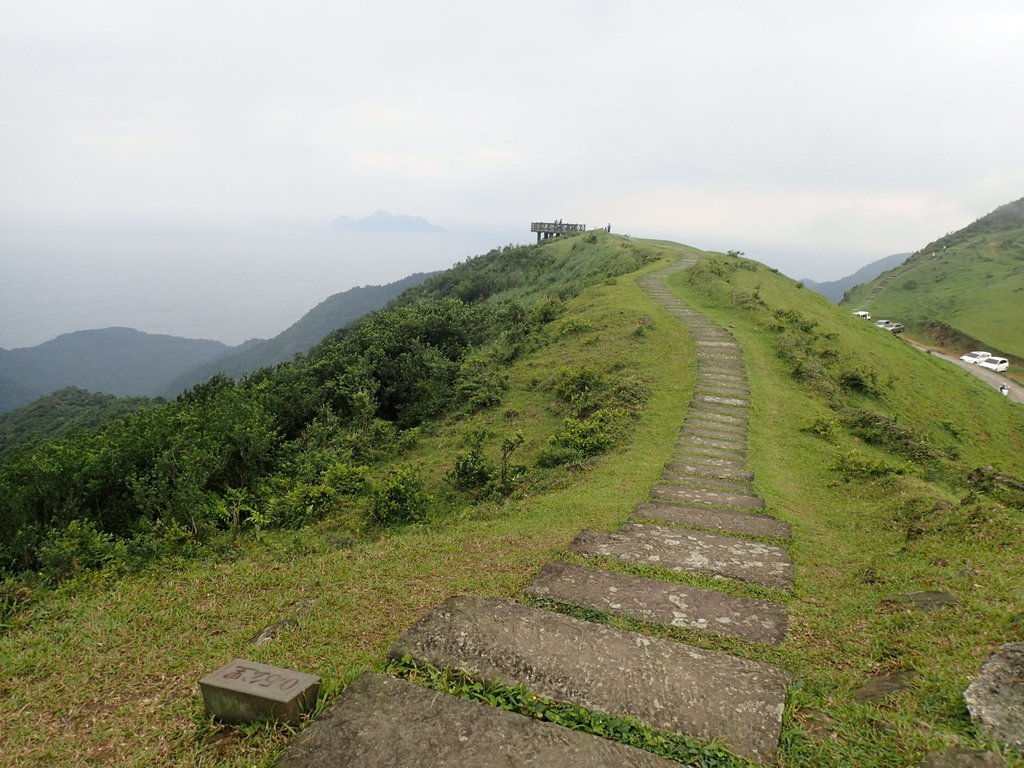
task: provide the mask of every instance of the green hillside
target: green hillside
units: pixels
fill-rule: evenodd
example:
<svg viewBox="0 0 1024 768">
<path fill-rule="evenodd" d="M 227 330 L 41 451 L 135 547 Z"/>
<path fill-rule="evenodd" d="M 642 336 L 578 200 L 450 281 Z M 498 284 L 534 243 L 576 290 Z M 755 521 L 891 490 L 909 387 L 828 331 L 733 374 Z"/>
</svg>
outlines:
<svg viewBox="0 0 1024 768">
<path fill-rule="evenodd" d="M 237 379 L 260 368 L 286 362 L 307 351 L 331 332 L 358 318 L 378 309 L 410 287 L 418 284 L 429 276 L 424 273 L 416 273 L 398 281 L 381 286 L 360 286 L 332 295 L 313 308 L 295 323 L 269 340 L 251 340 L 227 350 L 220 355 L 180 374 L 166 388 L 165 395 L 172 397 L 220 373 Z"/>
<path fill-rule="evenodd" d="M 943 746 L 986 747 L 969 720 L 960 694 L 992 648 L 1020 637 L 1024 603 L 1018 571 L 1024 554 L 1024 424 L 1024 410 L 961 370 L 875 329 L 762 264 L 667 243 L 596 234 L 491 252 L 438 275 L 355 327 L 335 334 L 303 360 L 236 384 L 215 380 L 83 443 L 80 437 L 16 455 L 0 466 L 0 501 L 8 530 L 36 524 L 34 541 L 5 542 L 7 578 L 0 593 L 0 750 L 16 765 L 97 764 L 240 766 L 271 765 L 294 734 L 284 727 L 220 728 L 205 718 L 195 681 L 231 657 L 317 672 L 325 703 L 366 668 L 381 669 L 388 646 L 425 611 L 455 592 L 522 600 L 522 589 L 545 561 L 560 556 L 581 528 L 615 529 L 657 481 L 678 437 L 680 409 L 694 389 L 695 351 L 683 326 L 639 289 L 636 278 L 692 253 L 702 260 L 669 280 L 671 291 L 731 330 L 745 351 L 752 396 L 749 464 L 768 513 L 793 525 L 794 593 L 716 581 L 716 590 L 784 602 L 791 618 L 788 639 L 778 649 L 674 627 L 663 636 L 776 664 L 792 674 L 778 766 L 917 766 L 926 752 Z M 855 701 L 851 692 L 874 675 L 908 669 L 918 673 L 910 688 L 877 704 Z M 927 614 L 901 608 L 901 594 L 944 589 L 959 599 L 955 607 Z M 293 623 L 268 644 L 248 642 L 264 627 L 291 618 Z M 710 580 L 663 572 L 658 577 L 705 587 Z"/>
<path fill-rule="evenodd" d="M 1018 365 L 1024 356 L 1024 235 L 1024 198 L 1001 207 L 964 228 L 931 243 L 913 255 L 901 266 L 850 292 L 842 303 L 850 309 L 866 309 L 879 318 L 888 318 L 904 322 L 911 332 L 944 345 L 959 353 L 977 348 L 1017 358 Z"/>
</svg>

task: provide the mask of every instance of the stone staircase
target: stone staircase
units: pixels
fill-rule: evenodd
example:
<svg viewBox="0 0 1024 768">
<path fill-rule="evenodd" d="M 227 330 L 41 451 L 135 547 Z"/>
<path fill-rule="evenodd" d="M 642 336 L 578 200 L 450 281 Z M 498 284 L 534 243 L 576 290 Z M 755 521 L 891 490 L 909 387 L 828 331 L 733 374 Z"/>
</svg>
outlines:
<svg viewBox="0 0 1024 768">
<path fill-rule="evenodd" d="M 583 564 L 557 561 L 546 564 L 527 589 L 528 597 L 629 617 L 650 625 L 664 625 L 770 645 L 784 642 L 787 613 L 782 605 L 670 581 L 673 571 L 789 591 L 794 572 L 786 548 L 763 541 L 787 541 L 789 525 L 761 513 L 764 506 L 746 466 L 749 391 L 742 352 L 729 332 L 683 304 L 665 286 L 666 275 L 690 266 L 696 259 L 684 259 L 639 281 L 644 291 L 688 327 L 697 347 L 697 383 L 672 457 L 649 499 L 638 504 L 630 520 L 614 533 L 583 530 L 568 548 Z M 617 716 L 630 716 L 659 729 L 701 741 L 721 740 L 732 752 L 756 764 L 774 764 L 789 675 L 765 663 L 508 601 L 455 595 L 423 617 L 389 651 L 391 658 L 409 657 L 439 667 L 461 669 L 476 679 L 523 685 L 540 696 Z M 367 673 L 354 682 L 291 746 L 279 766 L 667 766 L 679 764 L 594 736 L 426 689 L 382 675 Z M 666 579 L 646 577 L 661 570 Z"/>
</svg>

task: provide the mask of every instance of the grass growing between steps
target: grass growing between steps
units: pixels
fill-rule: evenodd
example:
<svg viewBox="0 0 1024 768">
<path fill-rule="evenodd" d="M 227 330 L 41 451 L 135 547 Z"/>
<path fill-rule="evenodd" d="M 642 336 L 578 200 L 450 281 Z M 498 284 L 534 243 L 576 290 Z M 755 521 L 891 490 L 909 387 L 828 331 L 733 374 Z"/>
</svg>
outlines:
<svg viewBox="0 0 1024 768">
<path fill-rule="evenodd" d="M 847 314 L 760 264 L 719 256 L 669 281 L 684 299 L 731 329 L 745 350 L 752 393 L 749 464 L 769 512 L 792 524 L 795 579 L 786 644 L 772 654 L 795 678 L 786 712 L 779 765 L 889 767 L 918 765 L 927 752 L 950 746 L 990 748 L 970 720 L 961 695 L 987 655 L 1002 644 L 1024 639 L 1024 588 L 1020 579 L 1024 552 L 1024 506 L 1009 486 L 969 480 L 972 469 L 987 464 L 1018 478 L 1024 475 L 1024 411 L 962 372 Z M 852 692 L 875 677 L 906 670 L 916 672 L 907 689 L 876 702 L 858 702 Z M 957 597 L 956 605 L 931 612 L 914 611 L 902 596 L 924 590 L 942 590 Z M 1006 753 L 1007 764 L 1020 768 L 1022 757 Z"/>
<path fill-rule="evenodd" d="M 623 276 L 581 293 L 551 327 L 550 343 L 512 368 L 502 404 L 471 419 L 424 430 L 411 454 L 402 458 L 422 476 L 445 510 L 424 522 L 376 532 L 354 532 L 348 519 L 329 520 L 294 532 L 272 531 L 226 538 L 204 556 L 169 561 L 113 582 L 76 583 L 18 614 L 0 642 L 0 762 L 15 765 L 251 766 L 272 764 L 292 734 L 284 727 L 220 728 L 206 719 L 196 683 L 202 676 L 236 657 L 321 674 L 325 702 L 364 669 L 380 667 L 391 644 L 427 610 L 455 592 L 496 597 L 516 597 L 544 562 L 558 554 L 583 527 L 614 529 L 656 482 L 675 440 L 693 384 L 692 349 L 683 328 L 642 294 L 632 276 Z M 640 378 L 647 393 L 624 442 L 582 464 L 540 468 L 535 461 L 564 423 L 564 412 L 554 407 L 550 389 L 560 370 L 583 368 L 615 371 Z M 442 480 L 476 434 L 485 433 L 484 450 L 493 458 L 502 437 L 523 432 L 514 460 L 531 466 L 520 490 L 506 501 L 475 504 L 451 491 Z M 289 618 L 296 620 L 265 646 L 248 643 L 262 628 Z"/>
<path fill-rule="evenodd" d="M 503 710 L 603 737 L 682 763 L 693 768 L 750 768 L 751 763 L 733 755 L 718 743 L 699 744 L 674 734 L 652 728 L 632 718 L 600 714 L 572 704 L 557 702 L 534 694 L 524 687 L 477 681 L 461 670 L 450 670 L 404 658 L 388 663 L 384 671 L 433 690 L 471 700 L 480 701 Z"/>
</svg>

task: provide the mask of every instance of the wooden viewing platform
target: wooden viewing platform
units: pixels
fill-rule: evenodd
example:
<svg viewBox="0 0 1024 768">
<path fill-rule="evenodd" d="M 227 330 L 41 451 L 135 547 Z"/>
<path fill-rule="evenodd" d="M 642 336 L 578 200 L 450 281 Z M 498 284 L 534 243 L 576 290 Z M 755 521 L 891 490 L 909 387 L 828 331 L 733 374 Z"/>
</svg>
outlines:
<svg viewBox="0 0 1024 768">
<path fill-rule="evenodd" d="M 585 232 L 587 228 L 585 224 L 580 224 L 564 223 L 560 220 L 555 222 L 532 222 L 530 232 L 537 232 L 537 241 L 538 243 L 543 239 L 560 236 L 564 234 Z"/>
</svg>

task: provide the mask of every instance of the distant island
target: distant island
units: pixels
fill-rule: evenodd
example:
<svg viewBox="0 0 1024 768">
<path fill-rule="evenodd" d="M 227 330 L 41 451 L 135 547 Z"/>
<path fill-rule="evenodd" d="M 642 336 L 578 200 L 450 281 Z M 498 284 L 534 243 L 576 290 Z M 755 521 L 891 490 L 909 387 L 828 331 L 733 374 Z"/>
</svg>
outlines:
<svg viewBox="0 0 1024 768">
<path fill-rule="evenodd" d="M 401 214 L 393 215 L 383 209 L 379 209 L 365 218 L 357 219 L 343 215 L 335 218 L 332 224 L 333 228 L 344 230 L 383 233 L 444 233 L 445 229 L 439 225 L 432 224 L 422 217 Z"/>
</svg>

